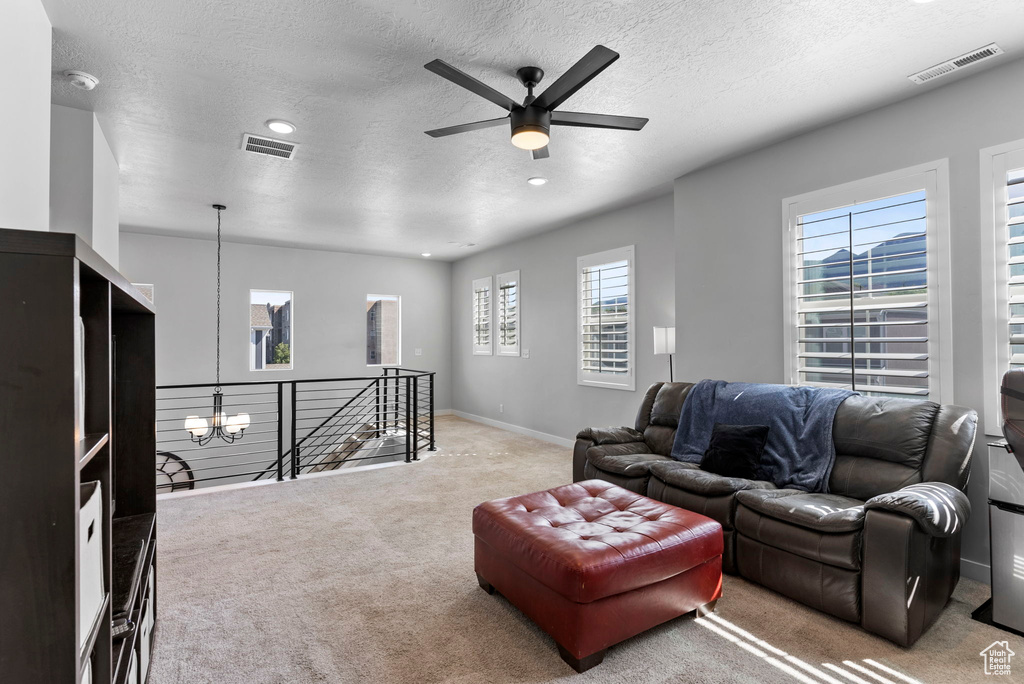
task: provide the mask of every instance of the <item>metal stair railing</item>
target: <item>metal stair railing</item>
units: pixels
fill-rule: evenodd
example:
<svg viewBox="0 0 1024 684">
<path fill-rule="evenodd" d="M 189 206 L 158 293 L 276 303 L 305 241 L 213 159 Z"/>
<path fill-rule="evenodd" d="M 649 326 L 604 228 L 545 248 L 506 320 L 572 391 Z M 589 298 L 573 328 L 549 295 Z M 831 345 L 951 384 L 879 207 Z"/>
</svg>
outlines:
<svg viewBox="0 0 1024 684">
<path fill-rule="evenodd" d="M 159 492 L 252 480 L 296 478 L 301 474 L 336 469 L 355 462 L 395 460 L 415 461 L 421 448 L 434 449 L 434 372 L 389 367 L 379 376 L 237 383 L 173 385 L 157 386 L 157 470 Z M 183 426 L 190 415 L 209 419 L 215 386 L 222 392 L 223 411 L 229 416 L 247 412 L 252 422 L 237 439 L 195 441 Z"/>
</svg>

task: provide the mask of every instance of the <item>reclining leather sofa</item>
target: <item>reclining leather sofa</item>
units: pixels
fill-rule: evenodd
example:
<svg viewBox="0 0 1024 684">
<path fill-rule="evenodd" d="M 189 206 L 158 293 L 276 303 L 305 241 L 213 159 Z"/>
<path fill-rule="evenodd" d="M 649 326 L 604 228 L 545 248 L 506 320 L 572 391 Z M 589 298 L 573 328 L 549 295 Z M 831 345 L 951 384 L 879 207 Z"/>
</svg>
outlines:
<svg viewBox="0 0 1024 684">
<path fill-rule="evenodd" d="M 838 407 L 832 428 L 836 454 L 827 494 L 780 488 L 769 482 L 724 477 L 701 470 L 697 464 L 675 461 L 670 455 L 681 408 L 693 383 L 656 383 L 646 392 L 633 428 L 587 428 L 577 434 L 573 462 L 573 481 L 600 478 L 664 502 L 711 517 L 722 525 L 725 538 L 723 569 L 770 588 L 814 608 L 852 622 L 901 645 L 910 646 L 925 632 L 947 603 L 959 579 L 961 533 L 971 508 L 965 495 L 978 415 L 971 409 L 914 400 L 851 396 Z"/>
</svg>

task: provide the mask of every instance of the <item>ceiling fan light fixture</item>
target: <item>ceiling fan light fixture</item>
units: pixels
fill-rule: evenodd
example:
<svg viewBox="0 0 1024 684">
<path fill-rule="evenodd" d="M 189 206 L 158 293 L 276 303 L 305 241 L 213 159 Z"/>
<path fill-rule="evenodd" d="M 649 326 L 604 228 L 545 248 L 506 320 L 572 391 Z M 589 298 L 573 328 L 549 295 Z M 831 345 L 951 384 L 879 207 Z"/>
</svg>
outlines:
<svg viewBox="0 0 1024 684">
<path fill-rule="evenodd" d="M 549 135 L 547 129 L 541 126 L 526 124 L 513 131 L 511 139 L 513 145 L 521 149 L 530 151 L 540 149 L 546 146 L 549 141 Z"/>
</svg>

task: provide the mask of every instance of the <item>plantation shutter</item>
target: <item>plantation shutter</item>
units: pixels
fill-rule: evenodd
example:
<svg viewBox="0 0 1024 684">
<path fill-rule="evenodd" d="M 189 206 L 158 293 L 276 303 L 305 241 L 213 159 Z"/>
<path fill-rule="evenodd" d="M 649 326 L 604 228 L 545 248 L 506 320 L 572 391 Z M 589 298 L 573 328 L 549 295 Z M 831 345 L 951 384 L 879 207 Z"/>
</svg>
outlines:
<svg viewBox="0 0 1024 684">
<path fill-rule="evenodd" d="M 634 299 L 633 246 L 579 258 L 578 264 L 579 288 L 579 354 L 578 379 L 580 383 L 634 390 L 633 365 L 633 351 L 635 344 L 633 337 Z"/>
<path fill-rule="evenodd" d="M 519 270 L 497 275 L 498 303 L 498 354 L 508 356 L 519 356 L 520 351 L 519 335 L 520 305 L 519 301 L 520 287 L 520 279 Z"/>
<path fill-rule="evenodd" d="M 1007 284 L 1008 324 L 1009 362 L 1008 369 L 1024 367 L 1024 168 L 1007 171 L 1005 189 L 1005 212 L 1001 219 L 1005 222 L 1004 234 L 1007 263 Z"/>
<path fill-rule="evenodd" d="M 492 283 L 491 276 L 474 280 L 472 285 L 473 289 L 472 315 L 473 319 L 473 353 L 477 355 L 490 355 L 492 351 L 491 322 L 491 297 Z"/>
<path fill-rule="evenodd" d="M 795 293 L 797 382 L 801 384 L 852 389 L 871 396 L 929 397 L 931 393 L 932 329 L 928 322 L 932 299 L 929 257 L 928 191 L 920 189 L 797 216 Z"/>
</svg>

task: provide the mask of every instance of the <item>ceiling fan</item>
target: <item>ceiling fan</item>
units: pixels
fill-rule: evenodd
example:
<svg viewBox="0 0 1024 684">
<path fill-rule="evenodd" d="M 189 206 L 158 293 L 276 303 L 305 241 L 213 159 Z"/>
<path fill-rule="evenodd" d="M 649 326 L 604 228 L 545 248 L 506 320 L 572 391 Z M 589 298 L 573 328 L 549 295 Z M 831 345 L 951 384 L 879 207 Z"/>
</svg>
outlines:
<svg viewBox="0 0 1024 684">
<path fill-rule="evenodd" d="M 439 59 L 426 64 L 425 68 L 496 104 L 510 113 L 503 117 L 426 131 L 431 137 L 442 137 L 511 123 L 511 141 L 515 146 L 532 152 L 533 159 L 549 158 L 548 146 L 550 126 L 567 126 L 640 131 L 649 120 L 646 118 L 560 111 L 558 107 L 595 77 L 619 58 L 619 54 L 605 46 L 597 45 L 538 96 L 534 97 L 533 90 L 545 75 L 541 68 L 533 66 L 519 68 L 516 75 L 529 92 L 521 104 L 462 71 Z"/>
</svg>

